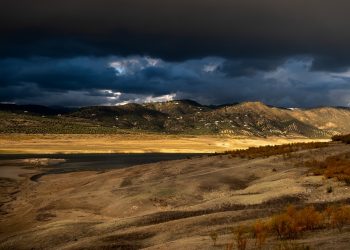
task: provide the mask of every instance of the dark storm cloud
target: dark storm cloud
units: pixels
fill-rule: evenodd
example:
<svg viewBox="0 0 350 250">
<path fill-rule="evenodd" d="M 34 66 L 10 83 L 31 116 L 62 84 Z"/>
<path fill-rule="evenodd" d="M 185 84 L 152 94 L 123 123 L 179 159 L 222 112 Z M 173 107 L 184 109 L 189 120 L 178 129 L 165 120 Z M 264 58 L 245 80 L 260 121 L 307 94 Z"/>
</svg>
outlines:
<svg viewBox="0 0 350 250">
<path fill-rule="evenodd" d="M 329 56 L 318 56 L 314 59 L 313 63 L 312 70 L 317 71 L 339 72 L 345 71 L 349 68 L 350 64 L 350 58 L 348 58 L 346 54 L 344 55 L 335 57 Z"/>
<path fill-rule="evenodd" d="M 98 84 L 102 87 L 108 84 L 109 85 L 116 81 L 114 70 L 105 66 L 100 60 L 93 60 L 86 58 L 77 58 L 65 60 L 60 59 L 39 58 L 24 59 L 5 59 L 0 61 L 0 82 L 2 86 L 11 85 L 17 85 L 21 83 L 34 83 L 43 88 L 62 90 L 70 89 L 75 90 L 75 89 L 92 88 Z"/>
<path fill-rule="evenodd" d="M 350 58 L 348 47 L 350 40 L 350 32 L 348 26 L 350 19 L 348 13 L 350 2 L 346 0 L 321 1 L 317 0 L 248 0 L 190 0 L 147 0 L 77 0 L 73 1 L 63 0 L 31 0 L 21 1 L 3 0 L 0 4 L 0 31 L 2 35 L 0 52 L 2 56 L 16 56 L 31 55 L 54 56 L 103 55 L 115 54 L 122 55 L 138 54 L 158 57 L 169 60 L 181 60 L 204 56 L 243 57 L 261 58 L 265 56 L 288 56 L 298 54 L 309 54 L 329 57 L 334 59 L 340 57 Z M 348 60 L 343 60 L 343 64 L 348 64 Z"/>
<path fill-rule="evenodd" d="M 10 85 L 14 86 L 26 83 L 35 83 L 39 88 L 58 91 L 75 90 L 104 89 L 117 89 L 124 92 L 143 93 L 151 93 L 162 94 L 170 90 L 167 88 L 163 89 L 163 86 L 158 86 L 157 82 L 164 81 L 190 80 L 195 77 L 194 73 L 183 68 L 170 67 L 168 64 L 161 67 L 156 67 L 147 64 L 146 60 L 139 57 L 135 59 L 122 59 L 117 57 L 99 58 L 92 57 L 62 58 L 57 59 L 39 57 L 41 58 L 17 59 L 6 59 L 0 60 L 0 86 L 6 86 Z M 135 71 L 127 74 L 119 74 L 109 63 L 114 61 L 125 63 L 131 61 L 130 65 L 122 65 L 126 70 Z M 135 60 L 137 65 L 131 64 Z"/>
<path fill-rule="evenodd" d="M 286 59 L 280 58 L 246 58 L 248 59 L 234 60 L 229 60 L 224 62 L 220 68 L 221 71 L 227 75 L 232 77 L 247 76 L 253 75 L 259 72 L 260 71 L 270 71 L 275 69 L 283 63 Z"/>
<path fill-rule="evenodd" d="M 26 0 L 20 1 L 0 0 L 0 101 L 74 106 L 123 103 L 128 101 L 167 100 L 173 98 L 190 98 L 207 104 L 259 100 L 274 105 L 285 106 L 349 105 L 350 101 L 350 51 L 347 47 L 350 43 L 349 14 L 350 4 L 349 0 L 292 0 L 128 0 Z"/>
<path fill-rule="evenodd" d="M 101 104 L 105 103 L 107 97 L 114 96 L 104 90 L 109 90 L 126 94 L 130 94 L 150 96 L 154 95 L 156 96 L 165 95 L 171 92 L 175 92 L 179 89 L 188 92 L 189 86 L 200 84 L 202 73 L 201 68 L 215 59 L 205 59 L 194 61 L 188 61 L 182 64 L 165 62 L 160 59 L 136 56 L 132 57 L 113 57 L 101 58 L 91 57 L 61 58 L 35 57 L 33 58 L 8 58 L 0 60 L 0 101 L 5 101 L 28 102 L 32 101 L 46 103 L 51 100 L 54 93 L 58 96 L 64 96 L 69 98 L 69 103 L 56 98 L 56 101 L 62 104 L 68 104 L 72 106 L 74 100 L 73 93 L 77 94 L 82 93 L 91 97 L 96 97 L 95 101 L 88 99 L 91 104 L 96 104 L 96 101 Z M 81 103 L 89 104 L 88 100 L 84 102 L 77 100 L 76 105 L 81 105 Z"/>
<path fill-rule="evenodd" d="M 63 58 L 58 59 L 52 58 L 8 59 L 0 60 L 0 72 L 1 76 L 0 93 L 0 100 L 8 102 L 71 106 L 92 105 L 110 105 L 128 102 L 138 102 L 190 98 L 205 104 L 218 104 L 244 101 L 259 100 L 271 105 L 282 106 L 302 107 L 324 105 L 347 106 L 350 102 L 350 71 L 335 73 L 312 71 L 313 57 L 300 56 L 283 60 L 278 63 L 274 60 L 263 62 L 252 60 L 229 60 L 217 57 L 187 60 L 182 62 L 170 62 L 155 58 L 137 56 L 129 57 L 114 57 L 101 58 L 91 57 Z M 232 65 L 240 65 L 237 72 Z"/>
</svg>

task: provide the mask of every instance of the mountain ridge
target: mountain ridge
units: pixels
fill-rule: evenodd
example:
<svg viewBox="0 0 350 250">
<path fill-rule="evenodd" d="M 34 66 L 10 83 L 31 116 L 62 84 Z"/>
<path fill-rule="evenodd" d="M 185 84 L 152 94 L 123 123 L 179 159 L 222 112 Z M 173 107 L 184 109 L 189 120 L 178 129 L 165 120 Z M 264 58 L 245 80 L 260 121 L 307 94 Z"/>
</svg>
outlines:
<svg viewBox="0 0 350 250">
<path fill-rule="evenodd" d="M 65 133 L 89 133 L 89 128 L 96 132 L 106 130 L 102 133 L 116 133 L 121 130 L 126 131 L 138 131 L 177 134 L 222 134 L 240 136 L 291 136 L 314 137 L 327 137 L 350 132 L 350 109 L 343 107 L 288 108 L 270 106 L 258 101 L 245 102 L 229 105 L 206 106 L 191 100 L 172 100 L 174 101 L 145 103 L 141 104 L 132 103 L 114 106 L 88 106 L 75 109 L 53 108 L 37 105 L 0 104 L 0 110 L 2 117 L 0 124 L 0 133 L 31 133 L 35 132 L 50 133 L 49 124 L 55 124 L 57 134 L 65 130 Z"/>
</svg>

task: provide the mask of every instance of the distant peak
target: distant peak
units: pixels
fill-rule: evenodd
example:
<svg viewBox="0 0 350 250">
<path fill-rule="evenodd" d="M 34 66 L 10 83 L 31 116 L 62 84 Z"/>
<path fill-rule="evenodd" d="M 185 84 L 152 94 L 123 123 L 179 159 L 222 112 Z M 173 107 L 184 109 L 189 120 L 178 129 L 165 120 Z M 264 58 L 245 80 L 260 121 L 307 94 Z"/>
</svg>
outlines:
<svg viewBox="0 0 350 250">
<path fill-rule="evenodd" d="M 181 99 L 179 100 L 173 100 L 168 102 L 178 103 L 187 104 L 194 106 L 202 106 L 201 104 L 193 100 L 187 99 Z"/>
<path fill-rule="evenodd" d="M 252 102 L 248 101 L 250 102 L 243 102 L 239 104 L 238 105 L 238 106 L 250 108 L 269 108 L 269 106 L 268 106 L 262 102 L 258 101 L 250 101 Z"/>
<path fill-rule="evenodd" d="M 203 106 L 203 105 L 193 100 L 187 99 L 180 99 L 178 100 L 173 100 L 161 102 L 155 102 L 145 103 L 142 105 L 152 104 L 152 103 L 156 104 L 154 103 L 161 104 L 173 104 L 177 105 L 182 104 L 187 105 L 196 106 L 200 107 Z"/>
</svg>

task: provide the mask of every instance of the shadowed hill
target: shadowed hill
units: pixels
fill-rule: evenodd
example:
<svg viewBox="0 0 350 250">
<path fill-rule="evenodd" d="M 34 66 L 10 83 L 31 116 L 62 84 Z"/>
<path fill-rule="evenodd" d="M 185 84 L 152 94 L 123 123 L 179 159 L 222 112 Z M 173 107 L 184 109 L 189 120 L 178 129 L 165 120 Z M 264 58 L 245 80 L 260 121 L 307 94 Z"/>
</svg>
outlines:
<svg viewBox="0 0 350 250">
<path fill-rule="evenodd" d="M 15 113 L 26 113 L 34 115 L 51 115 L 66 114 L 73 111 L 75 109 L 72 109 L 64 107 L 48 107 L 40 105 L 26 105 L 8 104 L 4 104 L 0 103 L 0 111 L 3 111 Z"/>
<path fill-rule="evenodd" d="M 148 130 L 154 130 L 158 131 L 163 129 L 163 125 L 167 115 L 159 111 L 147 108 L 141 105 L 132 103 L 120 106 L 106 107 L 108 106 L 101 106 L 85 107 L 80 109 L 68 115 L 71 117 L 75 117 L 82 118 L 97 122 L 107 126 L 111 126 L 128 129 L 133 128 Z"/>
</svg>

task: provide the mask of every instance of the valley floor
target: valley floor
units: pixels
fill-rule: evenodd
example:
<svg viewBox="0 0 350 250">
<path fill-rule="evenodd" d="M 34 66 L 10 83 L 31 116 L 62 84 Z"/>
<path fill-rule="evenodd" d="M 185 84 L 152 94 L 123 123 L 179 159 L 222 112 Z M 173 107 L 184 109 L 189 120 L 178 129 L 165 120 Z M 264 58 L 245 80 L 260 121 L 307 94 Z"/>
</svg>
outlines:
<svg viewBox="0 0 350 250">
<path fill-rule="evenodd" d="M 34 173 L 23 172 L 20 178 L 14 179 L 9 176 L 2 179 L 2 201 L 0 227 L 0 249 L 191 249 L 226 249 L 226 245 L 232 238 L 230 228 L 249 223 L 259 218 L 265 218 L 282 211 L 289 202 L 301 207 L 311 203 L 318 207 L 335 202 L 349 203 L 350 197 L 349 186 L 342 182 L 308 174 L 310 170 L 297 164 L 303 161 L 315 159 L 320 160 L 332 155 L 350 152 L 350 146 L 339 143 L 331 143 L 326 147 L 299 151 L 284 155 L 277 155 L 252 159 L 234 157 L 227 155 L 203 156 L 180 160 L 160 162 L 104 172 L 79 172 L 44 176 L 34 183 L 28 177 Z M 273 235 L 267 239 L 267 245 L 262 249 L 298 249 L 296 248 L 279 248 L 281 244 L 303 244 L 311 249 L 349 249 L 350 235 L 350 227 L 346 226 L 341 232 L 335 229 L 321 229 L 309 232 L 294 241 L 278 241 Z M 256 249 L 253 239 L 249 238 L 247 249 Z M 210 236 L 214 231 L 218 236 L 215 247 Z M 333 192 L 326 192 L 331 185 Z"/>
<path fill-rule="evenodd" d="M 278 137 L 261 138 L 263 137 L 240 137 L 218 136 L 191 136 L 179 135 L 147 134 L 111 135 L 101 134 L 94 135 L 82 134 L 49 134 L 45 135 L 37 134 L 0 134 L 0 154 L 44 154 L 67 153 L 149 153 L 153 152 L 168 153 L 209 153 L 222 152 L 235 149 L 244 149 L 250 147 L 269 145 L 274 145 L 288 143 L 318 141 L 328 141 L 328 139 L 288 138 Z"/>
</svg>

